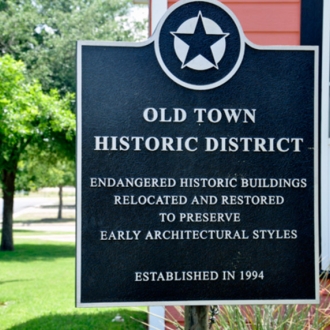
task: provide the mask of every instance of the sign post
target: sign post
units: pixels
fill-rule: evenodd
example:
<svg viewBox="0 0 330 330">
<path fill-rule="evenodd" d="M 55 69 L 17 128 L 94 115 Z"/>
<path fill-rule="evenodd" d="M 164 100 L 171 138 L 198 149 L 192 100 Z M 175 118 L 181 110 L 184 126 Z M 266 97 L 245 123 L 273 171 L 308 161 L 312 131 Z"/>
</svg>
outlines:
<svg viewBox="0 0 330 330">
<path fill-rule="evenodd" d="M 209 320 L 208 313 L 208 307 L 206 306 L 185 306 L 185 329 L 207 330 L 209 328 L 208 325 Z"/>
<path fill-rule="evenodd" d="M 144 43 L 80 41 L 77 48 L 78 64 L 77 116 L 78 120 L 77 167 L 77 306 L 166 305 L 181 305 L 316 303 L 318 299 L 318 190 L 317 47 L 261 47 L 251 44 L 245 37 L 239 21 L 227 7 L 215 0 L 184 0 L 171 7 L 161 20 L 153 36 Z"/>
</svg>

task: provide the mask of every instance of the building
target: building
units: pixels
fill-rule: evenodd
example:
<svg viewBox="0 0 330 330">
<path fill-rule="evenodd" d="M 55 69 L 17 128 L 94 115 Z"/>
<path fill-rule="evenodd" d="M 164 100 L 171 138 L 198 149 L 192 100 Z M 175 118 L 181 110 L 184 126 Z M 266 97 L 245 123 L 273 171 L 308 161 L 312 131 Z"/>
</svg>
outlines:
<svg viewBox="0 0 330 330">
<path fill-rule="evenodd" d="M 329 201 L 330 191 L 330 136 L 329 99 L 330 81 L 329 77 L 330 57 L 330 0 L 223 0 L 222 2 L 232 10 L 241 23 L 246 36 L 251 42 L 261 45 L 314 45 L 319 46 L 320 63 L 319 88 L 320 148 L 320 185 L 319 189 L 320 197 L 320 231 L 321 271 L 327 271 L 330 267 L 330 205 Z M 166 9 L 178 1 L 174 0 L 140 0 L 139 3 L 149 3 L 149 29 L 151 34 Z"/>
</svg>

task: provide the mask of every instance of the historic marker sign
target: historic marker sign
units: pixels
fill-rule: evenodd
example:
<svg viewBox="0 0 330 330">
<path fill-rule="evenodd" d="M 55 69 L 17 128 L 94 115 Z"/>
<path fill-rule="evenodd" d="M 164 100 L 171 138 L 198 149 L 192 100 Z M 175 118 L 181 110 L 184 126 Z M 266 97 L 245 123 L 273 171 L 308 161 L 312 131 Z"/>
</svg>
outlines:
<svg viewBox="0 0 330 330">
<path fill-rule="evenodd" d="M 313 47 L 259 47 L 248 42 L 237 19 L 230 10 L 217 1 L 182 1 L 171 7 L 161 21 L 153 37 L 143 43 L 78 42 L 78 58 L 77 259 L 77 306 L 98 306 L 147 304 L 306 303 L 316 302 L 318 298 L 317 184 L 317 49 Z"/>
</svg>

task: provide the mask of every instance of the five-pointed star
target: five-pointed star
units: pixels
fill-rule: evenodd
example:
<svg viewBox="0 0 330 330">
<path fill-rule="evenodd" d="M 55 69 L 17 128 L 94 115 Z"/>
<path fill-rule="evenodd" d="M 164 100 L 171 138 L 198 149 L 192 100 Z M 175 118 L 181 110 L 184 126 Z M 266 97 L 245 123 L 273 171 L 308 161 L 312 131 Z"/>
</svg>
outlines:
<svg viewBox="0 0 330 330">
<path fill-rule="evenodd" d="M 189 47 L 185 60 L 182 64 L 182 69 L 192 60 L 199 55 L 203 56 L 206 59 L 216 68 L 218 67 L 216 62 L 212 51 L 211 46 L 223 38 L 229 35 L 228 33 L 207 34 L 204 25 L 201 12 L 199 12 L 198 17 L 197 23 L 193 32 L 189 33 L 171 32 L 171 34 L 185 42 Z"/>
</svg>

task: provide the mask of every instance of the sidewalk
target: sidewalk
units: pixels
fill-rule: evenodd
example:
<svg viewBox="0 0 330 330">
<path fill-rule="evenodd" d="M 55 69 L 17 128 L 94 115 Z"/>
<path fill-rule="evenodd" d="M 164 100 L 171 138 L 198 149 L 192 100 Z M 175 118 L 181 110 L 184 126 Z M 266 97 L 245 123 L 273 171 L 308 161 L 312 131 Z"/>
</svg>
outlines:
<svg viewBox="0 0 330 330">
<path fill-rule="evenodd" d="M 58 232 L 75 233 L 75 221 L 62 221 L 54 219 L 53 223 L 52 221 L 47 220 L 47 222 L 38 221 L 32 222 L 14 222 L 14 224 L 13 228 L 17 230 L 43 231 L 50 232 Z"/>
<path fill-rule="evenodd" d="M 58 205 L 52 201 L 48 200 L 42 200 L 42 202 L 33 206 L 27 207 L 19 211 L 14 214 L 14 222 L 13 229 L 16 230 L 15 238 L 34 239 L 69 242 L 75 242 L 75 207 L 74 202 L 70 200 L 69 203 L 64 205 L 62 211 L 62 215 L 63 219 L 57 219 Z M 26 235 L 19 232 L 20 230 L 25 231 L 36 231 L 35 235 L 30 234 Z"/>
</svg>

